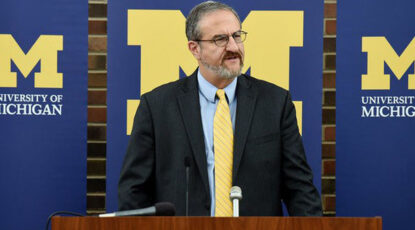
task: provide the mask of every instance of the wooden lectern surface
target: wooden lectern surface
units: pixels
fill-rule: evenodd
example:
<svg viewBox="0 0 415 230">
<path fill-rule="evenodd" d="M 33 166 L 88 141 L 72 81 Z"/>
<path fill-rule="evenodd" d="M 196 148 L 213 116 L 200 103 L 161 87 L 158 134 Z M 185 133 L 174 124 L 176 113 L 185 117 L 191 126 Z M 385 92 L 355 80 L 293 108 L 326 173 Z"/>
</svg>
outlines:
<svg viewBox="0 0 415 230">
<path fill-rule="evenodd" d="M 382 221 L 381 217 L 367 218 L 338 217 L 250 217 L 228 218 L 196 217 L 111 217 L 107 218 L 91 217 L 53 217 L 52 222 L 52 230 L 213 230 L 285 230 L 382 230 Z"/>
</svg>

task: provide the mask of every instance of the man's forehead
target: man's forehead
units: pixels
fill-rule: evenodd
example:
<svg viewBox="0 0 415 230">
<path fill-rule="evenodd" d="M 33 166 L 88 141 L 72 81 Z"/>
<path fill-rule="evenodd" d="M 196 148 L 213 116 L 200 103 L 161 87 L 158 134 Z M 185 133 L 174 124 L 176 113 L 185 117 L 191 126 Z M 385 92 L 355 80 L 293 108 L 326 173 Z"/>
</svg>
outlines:
<svg viewBox="0 0 415 230">
<path fill-rule="evenodd" d="M 202 17 L 199 22 L 199 28 L 202 33 L 211 33 L 215 34 L 226 33 L 232 32 L 231 33 L 238 31 L 240 28 L 240 23 L 238 19 L 231 11 L 227 10 L 215 10 L 217 11 L 210 12 L 202 16 Z"/>
</svg>

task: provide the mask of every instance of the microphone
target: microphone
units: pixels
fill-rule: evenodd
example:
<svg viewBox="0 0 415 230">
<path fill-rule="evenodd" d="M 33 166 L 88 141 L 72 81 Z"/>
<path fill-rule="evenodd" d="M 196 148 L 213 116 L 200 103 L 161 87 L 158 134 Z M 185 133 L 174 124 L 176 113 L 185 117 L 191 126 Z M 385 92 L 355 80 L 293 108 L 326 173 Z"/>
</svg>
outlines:
<svg viewBox="0 0 415 230">
<path fill-rule="evenodd" d="M 184 163 L 186 170 L 186 189 L 185 200 L 186 216 L 188 216 L 189 206 L 189 179 L 190 161 L 191 161 L 189 156 L 186 156 L 184 159 Z"/>
<path fill-rule="evenodd" d="M 240 187 L 238 186 L 233 186 L 231 189 L 230 194 L 230 198 L 233 203 L 233 217 L 239 217 L 239 200 L 243 199 L 242 198 L 242 192 Z"/>
<path fill-rule="evenodd" d="M 175 214 L 175 207 L 172 203 L 168 202 L 161 202 L 157 203 L 153 206 L 146 208 L 130 210 L 114 212 L 112 213 L 100 214 L 99 217 L 106 217 L 127 216 L 174 216 Z"/>
</svg>

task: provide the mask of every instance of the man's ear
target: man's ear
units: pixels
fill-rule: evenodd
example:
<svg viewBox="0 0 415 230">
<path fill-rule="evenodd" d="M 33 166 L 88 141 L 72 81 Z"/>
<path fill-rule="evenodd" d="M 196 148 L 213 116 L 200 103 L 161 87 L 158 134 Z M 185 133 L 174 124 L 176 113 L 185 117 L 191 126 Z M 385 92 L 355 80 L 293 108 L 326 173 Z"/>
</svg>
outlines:
<svg viewBox="0 0 415 230">
<path fill-rule="evenodd" d="M 189 50 L 198 61 L 200 58 L 200 47 L 198 43 L 194 41 L 188 41 L 188 48 Z"/>
</svg>

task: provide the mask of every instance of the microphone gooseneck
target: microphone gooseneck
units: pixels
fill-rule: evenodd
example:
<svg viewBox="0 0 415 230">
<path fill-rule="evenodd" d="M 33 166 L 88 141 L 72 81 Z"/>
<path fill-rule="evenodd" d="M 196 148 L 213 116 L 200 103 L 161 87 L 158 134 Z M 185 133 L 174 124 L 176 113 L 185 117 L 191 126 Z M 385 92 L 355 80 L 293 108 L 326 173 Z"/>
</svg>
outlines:
<svg viewBox="0 0 415 230">
<path fill-rule="evenodd" d="M 175 214 L 175 207 L 172 203 L 166 202 L 160 202 L 155 204 L 155 206 L 139 209 L 120 211 L 111 213 L 101 214 L 100 213 L 99 217 L 106 217 L 127 216 L 174 216 Z"/>
<path fill-rule="evenodd" d="M 186 187 L 185 202 L 186 216 L 190 215 L 189 214 L 189 183 L 190 165 L 190 161 L 191 161 L 189 156 L 186 156 L 184 159 L 185 168 L 186 172 Z"/>
</svg>

